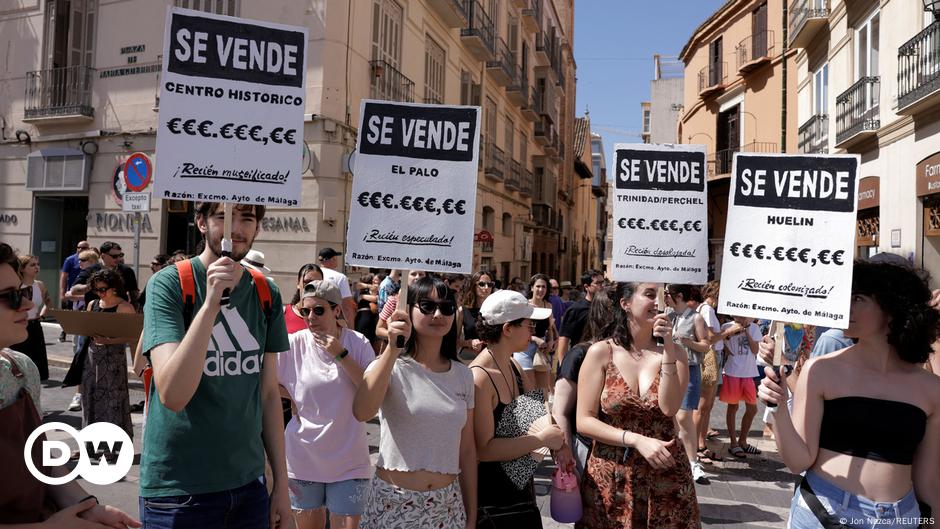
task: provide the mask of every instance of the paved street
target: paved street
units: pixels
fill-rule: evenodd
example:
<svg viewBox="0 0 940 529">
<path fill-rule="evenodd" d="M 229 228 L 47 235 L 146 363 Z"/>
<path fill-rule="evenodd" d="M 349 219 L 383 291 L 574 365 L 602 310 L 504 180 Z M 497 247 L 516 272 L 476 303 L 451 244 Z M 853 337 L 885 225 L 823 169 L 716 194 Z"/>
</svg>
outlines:
<svg viewBox="0 0 940 529">
<path fill-rule="evenodd" d="M 762 425 L 760 412 L 752 429 L 752 442 L 765 453 L 759 456 L 751 456 L 744 460 L 737 460 L 727 453 L 727 445 L 716 441 L 709 446 L 724 457 L 725 461 L 705 468 L 712 474 L 711 485 L 696 485 L 704 527 L 741 529 L 752 528 L 781 528 L 786 519 L 791 491 L 795 480 L 786 470 L 775 452 L 773 442 L 760 438 Z M 46 422 L 64 422 L 77 428 L 81 428 L 81 412 L 65 412 L 76 388 L 62 388 L 58 383 L 63 379 L 72 355 L 71 342 L 62 343 L 58 342 L 58 326 L 44 325 L 50 360 L 50 380 L 43 387 L 41 402 Z M 139 477 L 139 455 L 126 479 L 113 485 L 98 486 L 82 481 L 83 486 L 103 501 L 119 507 L 136 516 L 138 511 L 137 496 Z M 551 466 L 545 464 L 539 470 L 536 482 L 536 490 L 545 528 L 571 527 L 566 524 L 559 524 L 550 518 L 549 501 Z M 725 407 L 717 401 L 711 422 L 713 427 L 725 434 Z M 367 425 L 370 450 L 374 461 L 377 456 L 378 436 L 378 422 L 374 421 Z M 134 442 L 136 452 L 140 454 L 142 414 L 132 414 L 135 435 Z M 131 374 L 131 403 L 143 400 L 142 384 Z"/>
</svg>

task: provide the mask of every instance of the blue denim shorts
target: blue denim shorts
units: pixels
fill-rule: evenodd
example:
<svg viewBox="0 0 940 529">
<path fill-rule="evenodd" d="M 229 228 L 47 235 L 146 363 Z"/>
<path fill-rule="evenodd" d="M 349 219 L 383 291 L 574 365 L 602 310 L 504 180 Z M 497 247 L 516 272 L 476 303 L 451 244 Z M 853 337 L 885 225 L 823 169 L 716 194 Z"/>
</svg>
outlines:
<svg viewBox="0 0 940 529">
<path fill-rule="evenodd" d="M 905 528 L 916 529 L 921 523 L 919 507 L 913 489 L 900 499 L 894 502 L 877 502 L 864 497 L 847 492 L 811 471 L 807 471 L 805 478 L 822 505 L 831 516 L 832 520 L 854 528 L 862 529 Z M 798 486 L 791 502 L 790 517 L 787 525 L 788 529 L 815 529 L 824 527 L 803 499 L 801 490 Z"/>
<path fill-rule="evenodd" d="M 681 409 L 686 411 L 697 410 L 699 405 L 701 393 L 701 369 L 699 364 L 693 364 L 689 366 L 689 382 L 688 387 L 681 405 Z"/>
<path fill-rule="evenodd" d="M 292 510 L 312 510 L 319 509 L 325 506 L 331 514 L 349 516 L 362 515 L 368 491 L 369 479 L 352 479 L 330 483 L 326 483 L 307 481 L 289 478 L 289 492 Z"/>
</svg>

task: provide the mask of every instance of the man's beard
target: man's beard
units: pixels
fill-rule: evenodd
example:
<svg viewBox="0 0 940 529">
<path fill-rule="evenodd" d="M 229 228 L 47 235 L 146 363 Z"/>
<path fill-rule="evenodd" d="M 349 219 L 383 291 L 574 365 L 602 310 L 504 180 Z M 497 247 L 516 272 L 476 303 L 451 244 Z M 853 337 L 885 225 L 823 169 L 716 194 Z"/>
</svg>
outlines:
<svg viewBox="0 0 940 529">
<path fill-rule="evenodd" d="M 206 233 L 206 244 L 216 256 L 221 257 L 222 255 L 222 251 L 221 242 L 222 238 L 221 234 L 215 236 L 211 231 Z M 235 261 L 241 261 L 247 254 L 251 247 L 253 240 L 250 240 L 243 251 L 239 252 L 235 247 L 233 242 L 233 250 L 230 258 Z"/>
</svg>

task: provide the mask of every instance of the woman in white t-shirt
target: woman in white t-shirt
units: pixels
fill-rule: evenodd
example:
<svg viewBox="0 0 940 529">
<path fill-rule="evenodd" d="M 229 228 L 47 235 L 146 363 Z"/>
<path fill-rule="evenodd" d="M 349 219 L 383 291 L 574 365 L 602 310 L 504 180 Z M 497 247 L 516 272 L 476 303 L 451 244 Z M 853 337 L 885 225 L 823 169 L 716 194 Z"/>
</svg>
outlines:
<svg viewBox="0 0 940 529">
<path fill-rule="evenodd" d="M 747 435 L 754 417 L 757 412 L 757 399 L 755 379 L 758 375 L 757 354 L 762 335 L 758 326 L 752 319 L 736 316 L 733 323 L 727 323 L 722 327 L 722 331 L 731 331 L 724 339 L 724 349 L 725 357 L 722 384 L 719 397 L 721 401 L 727 404 L 727 413 L 726 418 L 730 441 L 729 452 L 737 458 L 745 458 L 747 454 L 756 455 L 761 453 L 759 449 L 747 443 Z M 739 433 L 736 435 L 735 422 L 738 405 L 743 400 L 746 406 Z"/>
<path fill-rule="evenodd" d="M 308 327 L 290 335 L 290 350 L 277 355 L 277 370 L 282 392 L 289 396 L 297 412 L 285 429 L 285 446 L 291 503 L 298 529 L 322 529 L 326 524 L 326 510 L 330 512 L 330 527 L 341 529 L 354 529 L 358 527 L 370 475 L 370 461 L 364 425 L 352 415 L 351 403 L 358 387 L 362 384 L 364 369 L 376 358 L 371 345 L 363 335 L 337 324 L 341 311 L 342 298 L 338 288 L 328 281 L 313 280 L 304 287 L 299 310 Z"/>
<path fill-rule="evenodd" d="M 457 359 L 456 304 L 453 293 L 441 279 L 426 277 L 415 281 L 408 289 L 407 304 L 394 312 L 387 322 L 388 346 L 378 359 L 370 365 L 353 402 L 353 413 L 359 421 L 368 421 L 379 412 L 380 426 L 379 455 L 368 501 L 361 522 L 361 529 L 435 528 L 440 529 L 463 529 L 476 525 L 477 461 L 473 428 L 474 386 L 472 372 Z M 399 335 L 405 339 L 404 348 L 397 347 Z"/>
</svg>

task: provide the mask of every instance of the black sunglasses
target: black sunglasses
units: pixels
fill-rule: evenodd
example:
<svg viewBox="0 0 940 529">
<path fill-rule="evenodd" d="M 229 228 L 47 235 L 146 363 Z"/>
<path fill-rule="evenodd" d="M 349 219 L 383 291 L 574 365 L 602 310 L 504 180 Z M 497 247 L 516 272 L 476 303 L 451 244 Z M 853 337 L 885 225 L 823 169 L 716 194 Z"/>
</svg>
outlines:
<svg viewBox="0 0 940 529">
<path fill-rule="evenodd" d="M 88 260 L 88 258 L 79 258 L 79 261 L 82 262 L 87 262 Z"/>
<path fill-rule="evenodd" d="M 97 288 L 93 289 L 93 291 L 99 294 L 101 294 L 105 293 L 113 287 L 103 287 L 101 288 Z"/>
<path fill-rule="evenodd" d="M 457 309 L 456 304 L 451 301 L 443 301 L 437 302 L 428 299 L 425 299 L 418 301 L 417 306 L 421 313 L 427 315 L 433 315 L 438 309 L 443 316 L 450 316 L 454 315 Z"/>
<path fill-rule="evenodd" d="M 32 287 L 22 287 L 18 289 L 12 289 L 6 292 L 0 294 L 0 301 L 4 301 L 8 305 L 11 310 L 19 310 L 23 303 L 23 299 L 31 299 L 32 291 Z"/>
<path fill-rule="evenodd" d="M 316 306 L 311 308 L 309 307 L 304 307 L 299 309 L 301 316 L 305 317 L 309 317 L 311 312 L 317 316 L 323 316 L 326 312 L 326 308 L 322 306 Z"/>
<path fill-rule="evenodd" d="M 491 288 L 495 287 L 495 282 L 478 281 L 477 285 L 481 288 Z"/>
<path fill-rule="evenodd" d="M 114 254 L 108 253 L 109 256 L 116 259 L 122 258 L 126 255 L 124 253 Z"/>
</svg>

